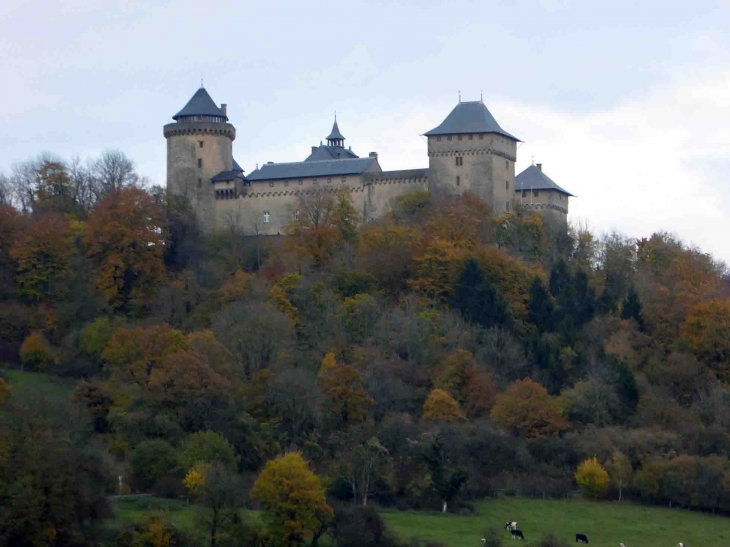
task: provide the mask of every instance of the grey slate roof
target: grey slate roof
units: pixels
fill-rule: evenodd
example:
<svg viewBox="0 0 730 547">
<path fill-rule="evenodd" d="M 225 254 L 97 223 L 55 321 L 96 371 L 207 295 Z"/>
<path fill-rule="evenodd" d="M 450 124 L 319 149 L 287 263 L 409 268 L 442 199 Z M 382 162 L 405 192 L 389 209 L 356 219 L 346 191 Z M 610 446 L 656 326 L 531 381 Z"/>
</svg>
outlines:
<svg viewBox="0 0 730 547">
<path fill-rule="evenodd" d="M 312 161 L 271 164 L 265 164 L 248 175 L 247 180 L 253 181 L 321 177 L 361 174 L 378 162 L 376 158 L 360 158 L 336 160 Z"/>
<path fill-rule="evenodd" d="M 378 173 L 369 174 L 368 177 L 373 179 L 386 180 L 409 179 L 418 179 L 427 178 L 429 173 L 429 168 L 418 168 L 414 169 L 385 171 Z"/>
<path fill-rule="evenodd" d="M 325 145 L 321 145 L 315 149 L 304 161 L 317 161 L 337 159 L 355 159 L 359 157 L 356 154 L 350 150 L 344 148 Z"/>
<path fill-rule="evenodd" d="M 334 125 L 330 134 L 327 138 L 327 140 L 345 140 L 345 138 L 341 133 L 338 127 L 337 121 L 335 117 Z"/>
<path fill-rule="evenodd" d="M 200 87 L 195 93 L 182 110 L 172 117 L 176 120 L 180 117 L 193 116 L 214 116 L 227 118 L 220 108 L 218 107 L 204 88 Z"/>
<path fill-rule="evenodd" d="M 230 171 L 224 171 L 218 174 L 211 178 L 211 182 L 224 182 L 231 181 L 236 179 L 245 180 L 245 178 L 242 171 L 232 170 Z"/>
<path fill-rule="evenodd" d="M 526 169 L 515 177 L 515 192 L 538 190 L 554 190 L 571 197 L 575 196 L 559 186 L 534 165 L 532 165 Z"/>
<path fill-rule="evenodd" d="M 428 136 L 456 134 L 468 134 L 491 133 L 499 134 L 516 141 L 520 140 L 503 130 L 486 107 L 481 101 L 473 101 L 471 102 L 461 102 L 457 105 L 440 125 L 424 134 Z"/>
<path fill-rule="evenodd" d="M 235 159 L 232 159 L 232 170 L 235 171 L 242 172 L 244 171 L 236 161 Z"/>
</svg>

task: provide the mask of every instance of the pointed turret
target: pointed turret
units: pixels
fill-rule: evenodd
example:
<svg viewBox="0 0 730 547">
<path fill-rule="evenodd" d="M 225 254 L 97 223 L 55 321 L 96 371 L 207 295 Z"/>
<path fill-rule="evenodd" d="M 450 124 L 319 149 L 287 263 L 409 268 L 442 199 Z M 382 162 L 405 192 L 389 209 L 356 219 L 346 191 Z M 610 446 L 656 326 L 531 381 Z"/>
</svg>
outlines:
<svg viewBox="0 0 730 547">
<path fill-rule="evenodd" d="M 338 126 L 336 117 L 335 115 L 335 119 L 332 130 L 330 134 L 327 138 L 328 146 L 340 147 L 344 147 L 344 143 L 345 137 L 341 133 Z"/>
<path fill-rule="evenodd" d="M 216 105 L 204 87 L 200 87 L 195 93 L 182 110 L 175 115 L 173 119 L 179 122 L 192 121 L 203 121 L 226 122 L 228 118 L 225 112 Z"/>
<path fill-rule="evenodd" d="M 439 126 L 424 134 L 427 136 L 455 135 L 464 134 L 498 134 L 514 141 L 520 141 L 516 137 L 503 130 L 482 101 L 472 101 L 468 102 L 460 102 L 443 121 Z"/>
</svg>

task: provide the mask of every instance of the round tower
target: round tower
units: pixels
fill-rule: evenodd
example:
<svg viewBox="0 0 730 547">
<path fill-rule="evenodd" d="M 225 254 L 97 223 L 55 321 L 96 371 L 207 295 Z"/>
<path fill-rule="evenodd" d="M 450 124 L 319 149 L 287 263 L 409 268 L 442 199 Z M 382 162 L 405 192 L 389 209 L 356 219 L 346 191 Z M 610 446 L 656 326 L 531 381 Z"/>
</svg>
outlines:
<svg viewBox="0 0 730 547">
<path fill-rule="evenodd" d="M 201 225 L 206 231 L 215 228 L 215 191 L 211 179 L 220 173 L 233 170 L 232 142 L 235 138 L 235 127 L 228 122 L 226 105 L 217 106 L 205 89 L 200 87 L 183 109 L 173 117 L 174 122 L 164 126 L 164 135 L 167 141 L 167 187 L 169 192 L 189 198 Z"/>
</svg>

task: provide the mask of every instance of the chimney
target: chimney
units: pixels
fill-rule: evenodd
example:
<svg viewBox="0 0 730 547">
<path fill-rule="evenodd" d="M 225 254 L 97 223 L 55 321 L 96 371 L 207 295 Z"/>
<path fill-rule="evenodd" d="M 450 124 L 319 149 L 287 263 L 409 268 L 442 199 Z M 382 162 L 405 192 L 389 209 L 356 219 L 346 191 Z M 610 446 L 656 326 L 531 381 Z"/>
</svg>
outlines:
<svg viewBox="0 0 730 547">
<path fill-rule="evenodd" d="M 221 104 L 221 109 L 223 113 L 223 115 L 227 117 L 227 104 Z"/>
<path fill-rule="evenodd" d="M 316 146 L 312 146 L 311 149 L 311 153 L 315 153 L 316 152 L 318 148 Z"/>
<path fill-rule="evenodd" d="M 536 165 L 536 166 L 541 173 L 542 171 L 542 165 L 543 164 L 539 163 L 537 164 Z"/>
<path fill-rule="evenodd" d="M 370 152 L 369 154 L 369 158 L 378 159 L 378 153 L 376 152 Z"/>
</svg>

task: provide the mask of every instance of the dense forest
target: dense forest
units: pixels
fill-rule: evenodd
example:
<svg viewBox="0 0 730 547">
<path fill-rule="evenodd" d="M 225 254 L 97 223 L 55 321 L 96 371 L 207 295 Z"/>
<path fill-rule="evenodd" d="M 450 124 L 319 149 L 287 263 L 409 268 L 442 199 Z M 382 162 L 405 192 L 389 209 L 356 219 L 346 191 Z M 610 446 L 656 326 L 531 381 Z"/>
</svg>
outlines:
<svg viewBox="0 0 730 547">
<path fill-rule="evenodd" d="M 597 235 L 584 226 L 555 225 L 519 208 L 497 216 L 477 196 L 433 196 L 420 191 L 396 199 L 382 220 L 363 224 L 346 194 L 325 192 L 303 196 L 283 237 L 253 237 L 230 229 L 206 235 L 197 228 L 193 203 L 146 183 L 122 153 L 109 151 L 87 165 L 43 155 L 0 177 L 0 366 L 0 464 L 0 543 L 10 545 L 97 545 L 104 520 L 112 517 L 109 496 L 139 492 L 189 500 L 206 508 L 210 545 L 396 545 L 369 506 L 469 512 L 471 500 L 497 495 L 567 497 L 580 488 L 585 496 L 730 513 L 730 287 L 726 265 L 666 232 L 635 240 L 616 233 Z M 157 514 L 143 523 L 123 529 L 113 541 L 118 545 L 184 545 L 185 539 Z M 11 372 L 37 372 L 74 382 L 73 395 L 60 402 L 12 389 Z M 261 510 L 264 517 L 252 523 L 241 517 L 240 507 Z"/>
</svg>

